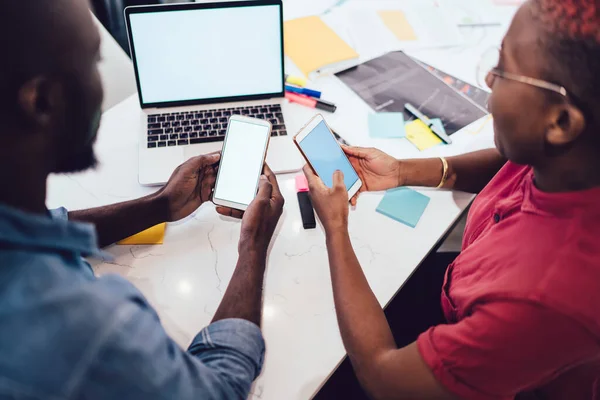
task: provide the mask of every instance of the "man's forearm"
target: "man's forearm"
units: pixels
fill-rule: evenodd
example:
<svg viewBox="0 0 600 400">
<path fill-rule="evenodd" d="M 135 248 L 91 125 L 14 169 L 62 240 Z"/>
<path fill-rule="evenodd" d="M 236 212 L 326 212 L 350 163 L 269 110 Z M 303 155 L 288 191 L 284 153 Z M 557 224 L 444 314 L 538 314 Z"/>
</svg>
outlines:
<svg viewBox="0 0 600 400">
<path fill-rule="evenodd" d="M 449 170 L 448 179 L 445 188 L 459 190 L 474 193 L 480 192 L 507 161 L 496 149 L 488 149 L 448 158 Z M 406 186 L 415 186 L 434 187 L 438 186 L 441 180 L 443 172 L 443 165 L 439 158 L 425 159 L 405 160 L 401 161 L 401 174 L 406 180 L 402 183 Z"/>
<path fill-rule="evenodd" d="M 232 318 L 245 319 L 261 327 L 262 303 L 262 297 L 263 285 L 266 261 L 266 253 L 250 248 L 253 246 L 242 246 L 236 268 L 220 305 L 217 310 L 212 322 L 216 322 L 220 320 Z"/>
<path fill-rule="evenodd" d="M 373 360 L 387 350 L 393 350 L 397 347 L 383 310 L 371 289 L 355 254 L 347 232 L 336 232 L 327 235 L 327 243 L 336 311 L 342 338 L 345 346 L 359 379 L 371 370 Z"/>
<path fill-rule="evenodd" d="M 96 226 L 98 236 L 99 246 L 104 247 L 166 221 L 168 210 L 167 200 L 156 195 L 150 195 L 139 199 L 127 202 L 85 210 L 69 212 L 69 220 L 91 223 Z"/>
</svg>

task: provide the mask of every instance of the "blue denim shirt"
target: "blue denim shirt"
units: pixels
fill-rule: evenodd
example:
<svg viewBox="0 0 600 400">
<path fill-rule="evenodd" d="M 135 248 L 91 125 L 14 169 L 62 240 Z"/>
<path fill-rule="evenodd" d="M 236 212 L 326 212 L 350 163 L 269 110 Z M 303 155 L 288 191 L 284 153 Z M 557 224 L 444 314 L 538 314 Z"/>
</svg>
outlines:
<svg viewBox="0 0 600 400">
<path fill-rule="evenodd" d="M 212 324 L 197 335 L 186 353 L 165 332 L 156 313 L 137 289 L 127 281 L 117 276 L 96 277 L 82 256 L 99 255 L 94 226 L 68 222 L 66 210 L 62 209 L 51 213 L 52 217 L 31 215 L 0 205 L 0 399 L 56 400 L 73 399 L 242 399 L 248 396 L 252 382 L 261 371 L 265 348 L 261 332 L 256 325 L 244 320 L 225 320 Z"/>
</svg>

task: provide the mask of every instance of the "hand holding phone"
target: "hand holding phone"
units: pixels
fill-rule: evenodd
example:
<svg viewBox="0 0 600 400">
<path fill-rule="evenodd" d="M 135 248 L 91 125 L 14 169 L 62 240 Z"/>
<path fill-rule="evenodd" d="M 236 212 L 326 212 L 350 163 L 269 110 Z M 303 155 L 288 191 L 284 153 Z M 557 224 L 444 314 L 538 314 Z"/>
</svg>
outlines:
<svg viewBox="0 0 600 400">
<path fill-rule="evenodd" d="M 244 211 L 256 197 L 259 181 L 264 165 L 272 128 L 268 121 L 235 115 L 230 118 L 224 144 L 213 197 L 213 201 L 216 205 Z"/>
<path fill-rule="evenodd" d="M 247 250 L 252 250 L 266 253 L 278 222 L 282 214 L 285 201 L 282 195 L 275 175 L 269 167 L 265 164 L 262 176 L 259 181 L 259 187 L 257 195 L 245 211 L 238 210 L 225 207 L 217 207 L 217 212 L 222 215 L 242 219 L 242 223 L 239 246 L 240 252 Z"/>
<path fill-rule="evenodd" d="M 359 191 L 363 184 L 359 176 L 355 170 L 330 129 L 321 115 L 316 115 L 294 138 L 294 142 L 315 173 L 322 179 L 326 187 L 333 188 L 333 175 L 338 170 L 342 172 L 344 176 L 344 185 L 350 199 Z"/>
<path fill-rule="evenodd" d="M 406 178 L 402 173 L 401 163 L 402 162 L 378 149 L 346 146 L 343 149 L 349 160 L 359 175 L 363 184 L 360 190 L 351 200 L 352 205 L 356 205 L 358 197 L 361 192 L 372 191 L 383 191 L 403 186 Z"/>
<path fill-rule="evenodd" d="M 326 234 L 341 232 L 347 232 L 348 228 L 349 203 L 344 174 L 338 169 L 334 174 L 332 180 L 333 184 L 331 188 L 327 187 L 322 180 L 317 176 L 309 165 L 306 165 L 303 170 L 309 185 L 311 200 L 315 210 L 324 227 Z"/>
</svg>

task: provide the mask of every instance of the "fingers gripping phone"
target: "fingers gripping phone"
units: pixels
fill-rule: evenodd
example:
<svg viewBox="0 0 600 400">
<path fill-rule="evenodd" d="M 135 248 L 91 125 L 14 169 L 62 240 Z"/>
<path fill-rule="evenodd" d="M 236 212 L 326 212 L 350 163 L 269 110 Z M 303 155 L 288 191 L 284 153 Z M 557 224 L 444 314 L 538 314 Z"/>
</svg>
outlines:
<svg viewBox="0 0 600 400">
<path fill-rule="evenodd" d="M 237 115 L 230 117 L 224 143 L 213 196 L 213 202 L 217 205 L 245 211 L 256 196 L 260 177 L 262 173 L 272 128 L 271 122 Z"/>
<path fill-rule="evenodd" d="M 342 171 L 344 175 L 344 181 L 350 200 L 359 190 L 363 184 L 332 132 L 321 115 L 316 115 L 294 138 L 294 142 L 304 157 L 315 172 L 330 189 L 333 185 L 333 175 L 336 170 Z"/>
</svg>

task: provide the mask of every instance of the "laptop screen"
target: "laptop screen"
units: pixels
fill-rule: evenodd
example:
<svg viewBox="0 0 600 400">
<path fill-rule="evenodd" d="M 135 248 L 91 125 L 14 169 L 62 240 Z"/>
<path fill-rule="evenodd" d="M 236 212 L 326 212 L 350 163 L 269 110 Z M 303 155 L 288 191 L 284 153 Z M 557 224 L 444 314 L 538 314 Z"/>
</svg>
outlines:
<svg viewBox="0 0 600 400">
<path fill-rule="evenodd" d="M 233 3 L 210 4 L 205 9 L 203 4 L 189 5 L 180 8 L 176 6 L 148 7 L 128 12 L 131 45 L 136 71 L 142 106 L 158 106 L 213 103 L 223 101 L 249 100 L 283 95 L 284 88 L 283 65 L 282 22 L 280 4 L 263 4 L 268 2 L 261 2 L 256 5 Z"/>
</svg>

